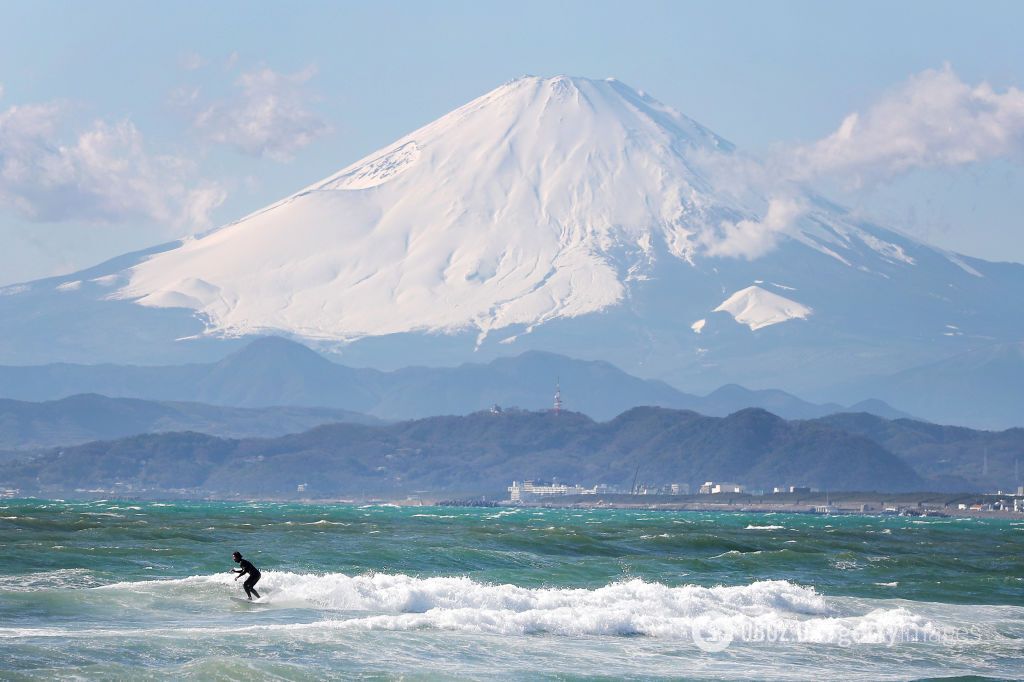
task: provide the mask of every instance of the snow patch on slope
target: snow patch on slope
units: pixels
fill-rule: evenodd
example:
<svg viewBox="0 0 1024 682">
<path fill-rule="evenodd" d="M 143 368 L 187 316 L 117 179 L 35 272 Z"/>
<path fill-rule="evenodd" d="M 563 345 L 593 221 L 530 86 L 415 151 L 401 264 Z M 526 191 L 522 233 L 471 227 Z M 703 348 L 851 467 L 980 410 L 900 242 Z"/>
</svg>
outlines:
<svg viewBox="0 0 1024 682">
<path fill-rule="evenodd" d="M 813 313 L 812 309 L 797 302 L 755 286 L 751 286 L 734 293 L 712 312 L 728 312 L 738 323 L 746 325 L 752 330 L 756 330 L 793 319 L 805 319 Z"/>
<path fill-rule="evenodd" d="M 12 285 L 0 288 L 0 296 L 12 296 L 27 292 L 31 290 L 31 286 L 24 284 L 18 284 L 16 285 Z"/>
<path fill-rule="evenodd" d="M 420 148 L 413 140 L 385 153 L 376 159 L 345 169 L 336 175 L 323 182 L 317 189 L 324 190 L 352 190 L 365 189 L 383 184 L 407 169 L 415 163 L 420 154 Z"/>
<path fill-rule="evenodd" d="M 888 260 L 901 262 L 910 265 L 914 265 L 915 261 L 911 256 L 907 255 L 902 247 L 896 244 L 878 238 L 866 232 L 861 231 L 858 236 L 867 246 Z"/>
<path fill-rule="evenodd" d="M 945 253 L 947 259 L 954 264 L 969 274 L 976 277 L 980 278 L 984 277 L 984 275 L 961 259 L 957 254 L 950 252 Z"/>
</svg>

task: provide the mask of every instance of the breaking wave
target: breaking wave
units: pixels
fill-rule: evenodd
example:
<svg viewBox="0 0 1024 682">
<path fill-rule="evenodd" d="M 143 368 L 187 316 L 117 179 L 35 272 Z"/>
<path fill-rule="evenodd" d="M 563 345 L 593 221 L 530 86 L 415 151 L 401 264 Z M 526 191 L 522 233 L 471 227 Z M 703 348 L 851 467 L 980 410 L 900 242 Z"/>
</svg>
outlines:
<svg viewBox="0 0 1024 682">
<path fill-rule="evenodd" d="M 733 640 L 756 640 L 767 636 L 775 640 L 826 643 L 890 643 L 896 641 L 937 641 L 949 630 L 931 617 L 913 612 L 905 604 L 889 605 L 878 599 L 872 604 L 849 598 L 826 598 L 813 588 L 778 580 L 757 581 L 744 586 L 672 586 L 635 579 L 593 588 L 533 588 L 477 582 L 467 577 L 416 577 L 400 574 L 345 575 L 340 573 L 308 574 L 267 571 L 258 587 L 266 593 L 261 602 L 271 608 L 306 608 L 321 612 L 315 622 L 243 626 L 240 630 L 281 630 L 292 631 L 333 629 L 394 630 L 436 629 L 474 633 L 641 636 L 689 640 L 704 632 L 714 632 Z M 121 583 L 98 589 L 172 594 L 208 600 L 212 593 L 238 590 L 229 574 L 210 576 L 197 576 L 180 580 Z"/>
</svg>

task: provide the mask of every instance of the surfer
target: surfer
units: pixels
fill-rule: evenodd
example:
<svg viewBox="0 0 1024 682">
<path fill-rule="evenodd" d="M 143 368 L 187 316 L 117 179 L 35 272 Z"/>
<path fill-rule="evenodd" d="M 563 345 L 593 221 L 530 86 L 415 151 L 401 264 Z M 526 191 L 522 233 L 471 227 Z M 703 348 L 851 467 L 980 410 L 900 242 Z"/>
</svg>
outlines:
<svg viewBox="0 0 1024 682">
<path fill-rule="evenodd" d="M 234 561 L 239 564 L 240 569 L 232 569 L 232 573 L 237 573 L 235 581 L 247 572 L 249 576 L 243 584 L 245 592 L 249 600 L 252 600 L 252 594 L 259 600 L 261 597 L 254 587 L 261 577 L 261 573 L 252 563 L 242 557 L 241 552 L 235 551 L 232 555 Z"/>
</svg>

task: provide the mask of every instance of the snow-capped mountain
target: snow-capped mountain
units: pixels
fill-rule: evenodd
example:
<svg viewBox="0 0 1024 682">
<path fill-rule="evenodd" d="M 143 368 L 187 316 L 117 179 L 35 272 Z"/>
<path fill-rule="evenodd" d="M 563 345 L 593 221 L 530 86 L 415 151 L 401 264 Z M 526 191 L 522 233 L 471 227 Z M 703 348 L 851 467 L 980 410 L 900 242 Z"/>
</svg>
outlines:
<svg viewBox="0 0 1024 682">
<path fill-rule="evenodd" d="M 0 311 L 13 341 L 0 342 L 0 360 L 10 363 L 54 360 L 167 362 L 167 357 L 208 357 L 217 340 L 272 332 L 335 346 L 348 362 L 394 367 L 415 363 L 446 363 L 539 349 L 612 362 L 636 374 L 667 379 L 686 389 L 710 389 L 726 382 L 804 390 L 871 373 L 881 374 L 951 355 L 979 344 L 1024 337 L 1024 266 L 990 263 L 940 251 L 863 220 L 809 192 L 794 197 L 792 213 L 751 186 L 721 182 L 721 170 L 738 157 L 731 144 L 667 106 L 615 80 L 527 77 L 512 81 L 288 198 L 207 234 L 78 274 L 0 290 Z M 49 334 L 50 358 L 28 340 Z M 764 246 L 762 226 L 771 222 L 775 244 Z"/>
<path fill-rule="evenodd" d="M 699 231 L 734 213 L 716 201 L 711 188 L 687 161 L 692 152 L 723 149 L 730 145 L 699 125 L 618 82 L 563 78 L 525 78 L 506 84 L 324 180 L 238 222 L 138 265 L 120 294 L 146 306 L 191 308 L 203 313 L 213 331 L 234 335 L 274 329 L 309 338 L 350 340 L 393 333 L 475 331 L 483 338 L 491 332 L 593 313 L 623 302 L 630 280 L 647 275 L 654 258 L 695 259 Z"/>
</svg>

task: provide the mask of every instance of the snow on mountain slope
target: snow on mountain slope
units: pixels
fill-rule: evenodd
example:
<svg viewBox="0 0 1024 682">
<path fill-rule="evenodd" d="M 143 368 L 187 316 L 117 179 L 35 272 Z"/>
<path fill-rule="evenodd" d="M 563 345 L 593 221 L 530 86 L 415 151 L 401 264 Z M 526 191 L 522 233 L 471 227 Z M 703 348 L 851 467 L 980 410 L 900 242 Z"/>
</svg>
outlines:
<svg viewBox="0 0 1024 682">
<path fill-rule="evenodd" d="M 793 319 L 807 319 L 812 313 L 811 309 L 799 303 L 756 286 L 751 286 L 734 293 L 712 312 L 727 312 L 739 323 L 747 326 L 753 331 Z"/>
<path fill-rule="evenodd" d="M 229 336 L 277 329 L 307 338 L 345 340 L 410 331 L 480 330 L 481 338 L 492 330 L 518 324 L 529 328 L 555 318 L 573 318 L 622 302 L 631 279 L 640 279 L 661 254 L 692 262 L 703 240 L 724 220 L 754 215 L 752 211 L 723 202 L 688 159 L 693 152 L 727 154 L 732 146 L 698 124 L 618 82 L 561 77 L 546 79 L 529 77 L 510 82 L 299 193 L 235 223 L 137 265 L 121 295 L 147 306 L 192 308 L 204 315 L 211 329 Z"/>
</svg>

